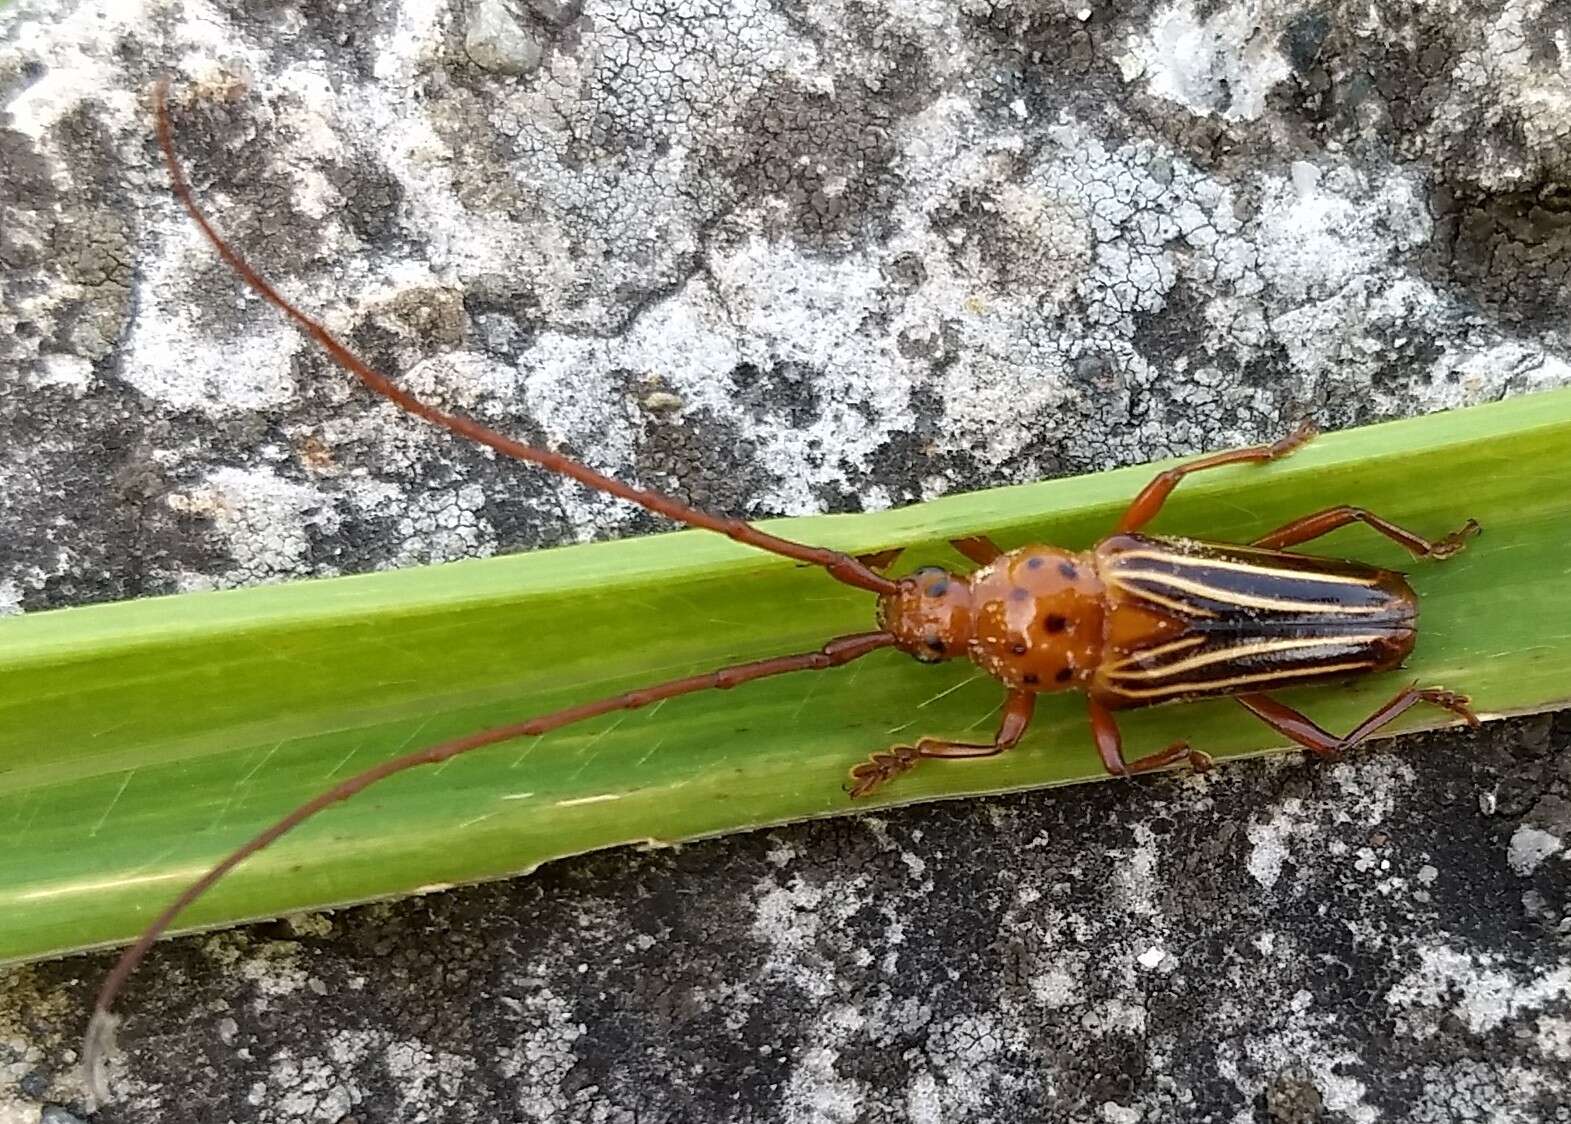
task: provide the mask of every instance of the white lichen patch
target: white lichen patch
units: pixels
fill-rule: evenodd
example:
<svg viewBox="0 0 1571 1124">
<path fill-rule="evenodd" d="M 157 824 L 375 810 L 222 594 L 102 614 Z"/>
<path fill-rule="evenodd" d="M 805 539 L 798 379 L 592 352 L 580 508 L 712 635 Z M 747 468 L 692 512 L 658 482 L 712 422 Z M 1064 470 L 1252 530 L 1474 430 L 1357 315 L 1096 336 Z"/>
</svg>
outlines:
<svg viewBox="0 0 1571 1124">
<path fill-rule="evenodd" d="M 793 1124 L 853 1124 L 860 1119 L 869 1090 L 863 1083 L 841 1075 L 836 1068 L 839 1053 L 829 1046 L 814 1044 L 806 1047 L 797 1056 L 783 1094 L 781 1106 L 785 1120 Z"/>
<path fill-rule="evenodd" d="M 1535 1023 L 1535 1043 L 1541 1054 L 1547 1058 L 1571 1062 L 1571 1018 L 1542 1016 Z"/>
<path fill-rule="evenodd" d="M 1111 999 L 1096 1004 L 1084 1012 L 1080 1019 L 1080 1026 L 1092 1036 L 1100 1037 L 1112 1034 L 1140 1038 L 1146 1032 L 1148 1013 L 1145 1006 L 1119 999 Z"/>
<path fill-rule="evenodd" d="M 287 1051 L 280 1051 L 271 1059 L 266 1082 L 253 1085 L 250 1102 L 259 1107 L 265 1106 L 288 1120 L 332 1122 L 342 1119 L 360 1102 L 364 1093 L 354 1081 L 345 1077 L 339 1066 L 323 1058 L 297 1058 Z"/>
<path fill-rule="evenodd" d="M 174 511 L 210 520 L 234 562 L 227 572 L 218 576 L 185 575 L 181 583 L 186 589 L 253 584 L 280 580 L 300 571 L 310 550 L 312 529 L 329 534 L 338 527 L 338 515 L 330 500 L 314 486 L 285 479 L 266 466 L 255 469 L 218 468 L 199 487 L 169 495 L 167 502 Z"/>
<path fill-rule="evenodd" d="M 540 989 L 523 1001 L 522 1008 L 528 1015 L 531 1026 L 500 1054 L 496 1061 L 498 1073 L 512 1082 L 517 1091 L 516 1107 L 526 1121 L 543 1121 L 571 1118 L 574 1112 L 572 1098 L 562 1091 L 561 1084 L 578 1060 L 572 1046 L 584 1033 L 584 1026 L 572 1018 L 570 1005 L 566 999 L 546 989 Z"/>
<path fill-rule="evenodd" d="M 1287 176 L 1262 178 L 1260 209 L 1254 238 L 1261 277 L 1275 288 L 1275 296 L 1291 305 L 1329 298 L 1357 279 L 1378 277 L 1396 255 L 1428 240 L 1433 226 L 1424 205 L 1423 186 L 1411 176 L 1393 172 L 1376 182 L 1345 165 L 1319 166 L 1298 162 Z"/>
<path fill-rule="evenodd" d="M 1560 837 L 1535 826 L 1525 824 L 1518 827 L 1508 843 L 1507 863 L 1517 875 L 1527 877 L 1546 859 L 1560 852 L 1564 845 Z"/>
<path fill-rule="evenodd" d="M 176 204 L 167 205 L 153 236 L 164 251 L 142 255 L 145 263 L 135 277 L 135 299 L 141 313 L 131 321 L 120 363 L 120 376 L 140 393 L 174 410 L 196 410 L 218 418 L 244 411 L 281 407 L 294 401 L 298 394 L 293 372 L 294 354 L 308 345 L 298 332 L 249 291 L 236 297 L 235 312 L 246 328 L 222 338 L 200 328 L 200 313 L 181 289 L 192 275 L 212 266 L 212 249 Z"/>
<path fill-rule="evenodd" d="M 1147 825 L 1138 823 L 1131 826 L 1136 846 L 1126 854 L 1119 856 L 1114 875 L 1115 900 L 1125 913 L 1146 918 L 1156 917 L 1159 913 L 1157 898 L 1159 861 L 1159 854 L 1156 836 Z"/>
<path fill-rule="evenodd" d="M 1451 69 L 1437 80 L 1446 97 L 1435 110 L 1435 127 L 1483 140 L 1486 147 L 1470 170 L 1486 188 L 1496 190 L 1520 189 L 1533 184 L 1543 172 L 1520 158 L 1523 151 L 1553 151 L 1571 138 L 1571 35 L 1562 24 L 1555 38 L 1559 49 L 1550 59 L 1535 48 L 1532 27 L 1550 18 L 1547 0 L 1510 0 L 1489 10 L 1489 16 L 1477 29 Z M 1499 143 L 1498 132 L 1508 121 L 1511 131 L 1521 129 L 1526 146 Z M 1472 14 L 1471 8 L 1452 0 L 1457 20 Z"/>
<path fill-rule="evenodd" d="M 1428 1038 L 1438 1030 L 1438 1014 L 1447 1011 L 1464 1021 L 1473 1033 L 1482 1034 L 1524 1013 L 1553 1007 L 1553 1013 L 1563 1013 L 1571 999 L 1571 966 L 1563 965 L 1528 972 L 1512 970 L 1491 953 L 1465 951 L 1445 946 L 1423 945 L 1416 950 L 1420 965 L 1389 989 L 1384 1000 L 1397 1011 L 1399 1028 L 1410 1037 Z"/>
<path fill-rule="evenodd" d="M 1247 829 L 1247 836 L 1251 846 L 1246 862 L 1248 872 L 1260 886 L 1268 890 L 1275 888 L 1285 863 L 1290 859 L 1292 851 L 1291 841 L 1296 836 L 1301 838 L 1307 836 L 1313 829 L 1310 823 L 1304 819 L 1302 800 L 1291 797 L 1284 800 L 1272 811 L 1269 821 L 1250 823 Z"/>
<path fill-rule="evenodd" d="M 906 1091 L 906 1104 L 914 1120 L 943 1121 L 978 1118 L 1000 1095 L 1016 1094 L 1035 1085 L 1037 1078 L 1016 1071 L 1015 1061 L 1024 1058 L 1029 1036 L 1023 1024 L 997 1015 L 983 1014 L 948 1020 L 933 1025 L 928 1035 L 924 1053 L 925 1066 L 919 1068 Z"/>
<path fill-rule="evenodd" d="M 819 943 L 824 934 L 861 908 L 860 880 L 849 879 L 824 886 L 813 885 L 801 878 L 793 878 L 784 886 L 767 879 L 759 884 L 751 934 L 768 949 L 763 972 L 765 977 L 787 981 L 809 999 L 825 999 L 833 990 L 833 981 L 825 972 Z"/>
<path fill-rule="evenodd" d="M 1268 819 L 1258 819 L 1246 829 L 1251 848 L 1245 864 L 1252 878 L 1266 890 L 1275 888 L 1287 863 L 1319 859 L 1323 855 L 1346 865 L 1351 873 L 1366 877 L 1387 874 L 1387 860 L 1362 843 L 1362 837 L 1345 829 L 1351 825 L 1361 830 L 1376 826 L 1388 819 L 1402 791 L 1414 779 L 1411 767 L 1397 757 L 1371 754 L 1338 764 L 1325 771 L 1335 788 L 1310 801 L 1288 796 L 1272 809 Z M 1387 879 L 1386 891 L 1393 892 L 1405 888 L 1405 881 Z"/>
<path fill-rule="evenodd" d="M 441 1115 L 443 1107 L 452 1103 L 464 1078 L 477 1064 L 473 1059 L 447 1051 L 433 1048 L 419 1040 L 394 1040 L 386 1048 L 384 1058 L 387 1073 L 393 1078 L 400 1100 L 399 1117 L 409 1119 L 429 1118 Z"/>
<path fill-rule="evenodd" d="M 143 0 L 92 0 L 88 2 L 61 6 L 54 12 L 28 13 L 33 19 L 14 18 L 2 46 L 22 57 L 37 55 L 50 58 L 50 67 L 16 91 L 6 104 L 9 127 L 34 138 L 45 137 L 56 123 L 90 99 L 125 133 L 141 125 L 142 106 L 136 92 L 127 88 L 121 79 L 123 60 L 115 56 L 114 45 L 148 24 L 154 5 Z M 183 33 L 189 25 L 180 25 L 176 34 Z"/>
<path fill-rule="evenodd" d="M 250 983 L 259 1006 L 267 1010 L 271 1000 L 303 992 L 311 987 L 312 977 L 303 960 L 303 949 L 298 943 L 285 941 L 250 942 L 241 935 L 230 934 L 211 937 L 204 942 L 204 951 L 227 970 Z"/>
<path fill-rule="evenodd" d="M 1316 1007 L 1308 993 L 1301 991 L 1284 1002 L 1272 1003 L 1270 1015 L 1262 1018 L 1260 1026 L 1245 1031 L 1238 1039 L 1217 1042 L 1217 1072 L 1237 1087 L 1247 1103 L 1258 1103 L 1271 1074 L 1303 1073 L 1318 1094 L 1325 1109 L 1357 1124 L 1373 1124 L 1382 1119 L 1380 1110 L 1367 1102 L 1369 1087 L 1355 1076 L 1363 1063 L 1350 1044 L 1343 1039 L 1337 1012 Z"/>
<path fill-rule="evenodd" d="M 1083 1001 L 1077 975 L 1061 966 L 1055 966 L 1033 977 L 1029 982 L 1031 995 L 1038 1004 L 1049 1010 L 1072 1006 Z"/>
<path fill-rule="evenodd" d="M 481 512 L 488 501 L 483 488 L 477 484 L 466 484 L 450 490 L 421 492 L 415 503 L 402 505 L 394 525 L 400 541 L 405 544 L 394 559 L 394 566 L 414 565 L 490 555 L 496 548 L 495 530 Z"/>
<path fill-rule="evenodd" d="M 1132 45 L 1130 53 L 1137 62 L 1126 68 L 1126 73 L 1144 73 L 1149 93 L 1180 104 L 1198 116 L 1217 115 L 1229 120 L 1253 120 L 1262 114 L 1270 88 L 1290 74 L 1290 65 L 1277 48 L 1281 31 L 1275 6 L 1258 0 L 1211 9 L 1205 19 L 1190 0 L 1181 0 L 1159 11 L 1151 21 L 1148 35 Z"/>
</svg>

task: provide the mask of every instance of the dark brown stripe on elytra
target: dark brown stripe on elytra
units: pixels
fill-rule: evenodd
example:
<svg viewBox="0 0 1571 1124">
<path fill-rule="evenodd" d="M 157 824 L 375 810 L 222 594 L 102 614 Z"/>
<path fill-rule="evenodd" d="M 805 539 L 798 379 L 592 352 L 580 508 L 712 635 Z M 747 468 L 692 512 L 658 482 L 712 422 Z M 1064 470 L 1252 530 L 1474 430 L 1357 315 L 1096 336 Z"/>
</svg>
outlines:
<svg viewBox="0 0 1571 1124">
<path fill-rule="evenodd" d="M 1343 620 L 1348 627 L 1407 624 L 1414 617 L 1411 596 L 1400 574 L 1338 560 L 1328 560 L 1186 540 L 1164 540 L 1126 534 L 1107 541 L 1099 550 L 1103 580 L 1160 608 L 1196 618 L 1221 620 L 1238 613 L 1267 624 L 1267 618 L 1283 618 L 1276 623 Z"/>
</svg>

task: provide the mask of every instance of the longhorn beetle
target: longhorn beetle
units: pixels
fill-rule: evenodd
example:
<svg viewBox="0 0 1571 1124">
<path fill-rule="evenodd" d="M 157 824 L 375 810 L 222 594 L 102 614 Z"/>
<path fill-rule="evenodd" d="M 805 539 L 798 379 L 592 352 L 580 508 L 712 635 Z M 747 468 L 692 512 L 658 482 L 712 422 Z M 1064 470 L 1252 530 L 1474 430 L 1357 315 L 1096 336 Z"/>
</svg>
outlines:
<svg viewBox="0 0 1571 1124">
<path fill-rule="evenodd" d="M 1006 687 L 1002 719 L 991 742 L 927 738 L 876 752 L 850 770 L 849 796 L 861 797 L 927 758 L 980 758 L 1016 747 L 1029 726 L 1038 694 L 1072 689 L 1086 693 L 1092 737 L 1107 772 L 1123 777 L 1186 762 L 1193 769 L 1210 768 L 1210 757 L 1181 741 L 1130 762 L 1124 759 L 1115 710 L 1227 695 L 1282 735 L 1322 757 L 1350 749 L 1418 702 L 1431 702 L 1477 725 L 1467 698 L 1445 689 L 1406 687 L 1347 734 L 1336 737 L 1266 693 L 1270 689 L 1336 680 L 1395 668 L 1415 646 L 1416 596 L 1400 573 L 1358 563 L 1294 554 L 1288 549 L 1358 521 L 1420 557 L 1449 558 L 1479 529 L 1476 520 L 1433 542 L 1359 507 L 1339 505 L 1299 518 L 1243 546 L 1139 534 L 1185 475 L 1229 464 L 1270 461 L 1290 454 L 1315 433 L 1307 422 L 1277 442 L 1213 454 L 1161 472 L 1138 494 L 1110 536 L 1082 553 L 1037 544 L 1006 552 L 981 535 L 950 544 L 979 568 L 966 575 L 929 566 L 896 580 L 883 573 L 900 551 L 859 558 L 779 538 L 740 520 L 711 515 L 663 495 L 624 484 L 562 454 L 521 444 L 475 422 L 426 405 L 365 364 L 318 323 L 287 301 L 218 234 L 196 204 L 174 151 L 163 82 L 153 90 L 157 132 L 175 194 L 215 249 L 240 277 L 364 384 L 410 413 L 513 458 L 529 461 L 673 520 L 827 571 L 832 578 L 877 595 L 877 629 L 831 639 L 814 651 L 737 664 L 581 704 L 391 758 L 314 797 L 235 850 L 182 892 L 122 955 L 101 986 L 87 1035 L 83 1063 L 97 1096 L 107 1101 L 101 1058 L 112 1034 L 111 1003 L 150 947 L 186 907 L 244 860 L 319 812 L 394 774 L 508 740 L 538 736 L 572 723 L 707 689 L 726 689 L 782 673 L 838 667 L 880 649 L 895 648 L 929 664 L 965 656 Z"/>
</svg>

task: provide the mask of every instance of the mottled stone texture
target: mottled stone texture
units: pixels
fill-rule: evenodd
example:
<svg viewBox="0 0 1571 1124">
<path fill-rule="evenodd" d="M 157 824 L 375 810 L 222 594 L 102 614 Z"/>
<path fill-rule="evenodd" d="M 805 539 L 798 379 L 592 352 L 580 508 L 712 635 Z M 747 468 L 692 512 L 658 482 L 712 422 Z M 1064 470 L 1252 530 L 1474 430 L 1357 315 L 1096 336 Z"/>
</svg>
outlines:
<svg viewBox="0 0 1571 1124">
<path fill-rule="evenodd" d="M 258 266 L 420 392 L 654 486 L 739 514 L 853 510 L 1274 436 L 1304 411 L 1332 428 L 1571 383 L 1571 7 L 1562 1 L 1126 5 L 956 0 L 282 2 L 28 2 L 0 10 L 0 612 L 401 565 L 650 529 L 654 521 L 406 424 L 359 392 L 218 266 L 170 200 L 148 129 L 148 83 L 172 73 L 176 127 L 197 188 Z M 1571 1121 L 1571 917 L 1567 914 L 1571 725 L 1542 718 L 1398 743 L 1329 769 L 1256 762 L 1212 774 L 958 805 L 561 864 L 529 880 L 171 944 L 153 958 L 127 1008 L 125 1097 L 98 1120 L 1000 1121 Z M 0 1123 L 86 1113 L 72 1052 L 101 956 L 0 975 Z"/>
</svg>

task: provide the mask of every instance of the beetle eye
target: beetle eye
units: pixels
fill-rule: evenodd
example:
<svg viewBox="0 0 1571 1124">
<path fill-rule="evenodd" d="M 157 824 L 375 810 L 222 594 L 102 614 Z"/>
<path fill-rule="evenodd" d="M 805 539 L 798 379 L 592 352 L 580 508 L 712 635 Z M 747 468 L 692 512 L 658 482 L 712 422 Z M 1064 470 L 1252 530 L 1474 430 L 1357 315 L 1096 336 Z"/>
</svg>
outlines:
<svg viewBox="0 0 1571 1124">
<path fill-rule="evenodd" d="M 926 645 L 928 649 L 937 654 L 943 654 L 945 650 L 945 644 L 941 639 L 934 637 L 926 639 Z"/>
</svg>

